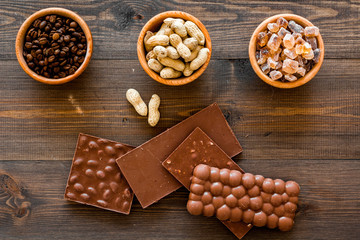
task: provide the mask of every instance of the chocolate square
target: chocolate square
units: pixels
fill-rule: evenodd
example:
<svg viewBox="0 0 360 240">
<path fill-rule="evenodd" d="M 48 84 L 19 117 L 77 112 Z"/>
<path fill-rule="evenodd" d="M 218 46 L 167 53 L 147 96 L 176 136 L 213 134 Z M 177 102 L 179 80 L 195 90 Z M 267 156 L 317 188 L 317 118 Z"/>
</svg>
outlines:
<svg viewBox="0 0 360 240">
<path fill-rule="evenodd" d="M 120 143 L 80 133 L 78 139 L 77 145 L 70 172 L 65 192 L 65 199 L 125 214 L 129 214 L 134 195 L 129 185 L 126 180 L 122 175 L 115 161 L 119 157 L 123 155 L 134 148 L 134 147 Z"/>
<path fill-rule="evenodd" d="M 232 159 L 228 157 L 226 153 L 209 137 L 199 128 L 196 128 L 177 148 L 162 164 L 173 176 L 189 190 L 190 190 L 191 178 L 195 167 L 200 164 L 206 164 L 212 167 L 223 168 L 244 172 Z M 222 223 L 240 239 L 251 229 L 251 225 L 241 222 L 222 221 Z"/>
</svg>

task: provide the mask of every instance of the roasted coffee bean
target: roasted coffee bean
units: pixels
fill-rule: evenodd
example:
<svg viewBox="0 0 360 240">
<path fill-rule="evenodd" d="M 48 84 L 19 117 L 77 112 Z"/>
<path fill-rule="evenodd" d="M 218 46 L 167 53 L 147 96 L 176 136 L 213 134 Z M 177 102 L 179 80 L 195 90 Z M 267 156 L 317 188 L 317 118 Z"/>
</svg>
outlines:
<svg viewBox="0 0 360 240">
<path fill-rule="evenodd" d="M 66 73 L 64 72 L 60 72 L 59 75 L 60 78 L 62 78 L 66 77 Z"/>
<path fill-rule="evenodd" d="M 53 50 L 59 49 L 60 47 L 60 45 L 54 45 L 56 46 L 52 46 Z"/>
<path fill-rule="evenodd" d="M 28 35 L 33 38 L 33 39 L 37 37 L 37 32 L 35 31 L 32 32 Z"/>
<path fill-rule="evenodd" d="M 62 51 L 60 53 L 60 57 L 65 57 L 66 56 L 66 52 Z"/>
<path fill-rule="evenodd" d="M 84 57 L 82 56 L 80 57 L 79 58 L 78 63 L 83 63 L 84 59 Z"/>
<path fill-rule="evenodd" d="M 76 22 L 69 18 L 56 15 L 48 15 L 43 17 L 36 19 L 28 30 L 26 34 L 23 49 L 23 56 L 29 67 L 36 73 L 49 78 L 61 78 L 75 73 L 84 61 L 87 47 L 85 34 Z"/>
<path fill-rule="evenodd" d="M 59 33 L 54 33 L 52 37 L 53 40 L 58 40 L 60 36 Z"/>
<path fill-rule="evenodd" d="M 70 23 L 70 27 L 72 28 L 76 28 L 77 27 L 77 23 L 73 21 L 73 22 Z"/>
<path fill-rule="evenodd" d="M 32 48 L 32 43 L 30 42 L 26 42 L 25 44 L 25 48 L 29 49 Z"/>
<path fill-rule="evenodd" d="M 72 54 L 73 53 L 76 53 L 78 49 L 76 46 L 73 46 L 71 49 Z"/>
<path fill-rule="evenodd" d="M 49 57 L 48 60 L 51 64 L 55 59 L 56 57 L 53 55 Z"/>
<path fill-rule="evenodd" d="M 31 50 L 30 54 L 31 54 L 33 58 L 36 58 L 36 54 L 37 55 L 35 50 Z M 25 52 L 24 51 L 24 53 L 25 53 Z"/>
<path fill-rule="evenodd" d="M 64 66 L 67 62 L 67 60 L 65 60 L 61 62 L 60 65 L 60 66 Z"/>
<path fill-rule="evenodd" d="M 40 45 L 44 45 L 49 41 L 45 38 L 43 37 L 39 39 L 39 43 Z"/>
<path fill-rule="evenodd" d="M 40 19 L 36 19 L 33 24 L 34 27 L 37 28 L 38 28 L 41 22 L 41 20 Z"/>
<path fill-rule="evenodd" d="M 28 62 L 28 65 L 31 69 L 34 68 L 35 64 L 32 62 Z"/>
<path fill-rule="evenodd" d="M 73 32 L 72 35 L 73 37 L 80 38 L 81 36 L 81 34 L 77 32 Z"/>
<path fill-rule="evenodd" d="M 31 54 L 27 54 L 26 57 L 28 62 L 31 62 L 33 60 L 33 56 Z"/>
<path fill-rule="evenodd" d="M 42 21 L 39 26 L 40 29 L 46 28 L 44 27 L 48 24 L 47 23 L 46 21 Z"/>
<path fill-rule="evenodd" d="M 63 66 L 63 69 L 66 70 L 70 69 L 71 65 L 69 64 L 65 64 L 67 65 Z"/>
<path fill-rule="evenodd" d="M 50 48 L 48 50 L 48 55 L 53 55 L 54 53 L 54 49 Z"/>
<path fill-rule="evenodd" d="M 58 39 L 58 43 L 60 43 L 61 44 L 64 40 L 64 38 L 62 36 Z"/>
<path fill-rule="evenodd" d="M 49 19 L 49 20 L 51 23 L 55 23 L 56 19 L 56 15 L 51 15 Z"/>
<path fill-rule="evenodd" d="M 73 68 L 72 67 L 69 71 L 69 75 L 70 75 L 74 74 L 76 70 Z"/>
<path fill-rule="evenodd" d="M 66 35 L 65 37 L 64 35 L 64 40 L 65 42 L 69 42 L 71 37 L 69 36 L 71 35 Z"/>
</svg>

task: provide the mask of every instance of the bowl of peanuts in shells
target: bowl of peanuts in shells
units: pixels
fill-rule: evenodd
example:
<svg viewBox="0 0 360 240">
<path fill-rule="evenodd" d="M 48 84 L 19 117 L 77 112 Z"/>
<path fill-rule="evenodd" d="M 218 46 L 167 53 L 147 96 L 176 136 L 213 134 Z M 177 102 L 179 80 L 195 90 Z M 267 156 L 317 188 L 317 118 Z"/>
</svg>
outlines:
<svg viewBox="0 0 360 240">
<path fill-rule="evenodd" d="M 20 28 L 18 32 L 15 44 L 16 55 L 19 63 L 23 70 L 32 78 L 42 83 L 54 85 L 66 83 L 76 78 L 85 70 L 89 63 L 92 55 L 93 47 L 93 43 L 91 31 L 85 21 L 77 14 L 69 10 L 62 8 L 46 8 L 36 12 L 26 19 Z"/>
<path fill-rule="evenodd" d="M 179 11 L 168 11 L 159 14 L 150 19 L 144 26 L 139 35 L 137 46 L 137 50 L 138 58 L 142 67 L 149 76 L 158 82 L 166 85 L 175 86 L 185 85 L 195 80 L 204 72 L 207 67 L 211 57 L 212 49 L 211 40 L 208 32 L 203 24 L 195 17 L 187 13 Z"/>
<path fill-rule="evenodd" d="M 324 59 L 324 43 L 319 29 L 306 19 L 300 16 L 292 14 L 280 14 L 268 18 L 259 25 L 254 32 L 250 40 L 249 47 L 249 56 L 251 65 L 257 75 L 265 82 L 277 88 L 293 88 L 298 87 L 310 81 L 317 74 L 320 69 Z"/>
</svg>

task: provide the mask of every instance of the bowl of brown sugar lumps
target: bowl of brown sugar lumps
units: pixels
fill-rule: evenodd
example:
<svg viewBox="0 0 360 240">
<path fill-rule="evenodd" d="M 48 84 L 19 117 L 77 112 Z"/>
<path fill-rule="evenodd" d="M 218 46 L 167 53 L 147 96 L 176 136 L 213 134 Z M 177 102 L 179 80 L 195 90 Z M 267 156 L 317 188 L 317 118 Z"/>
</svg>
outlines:
<svg viewBox="0 0 360 240">
<path fill-rule="evenodd" d="M 294 88 L 302 85 L 310 81 L 319 71 L 323 62 L 324 56 L 324 44 L 319 29 L 306 19 L 300 16 L 292 14 L 279 14 L 271 17 L 262 22 L 255 30 L 251 38 L 249 46 L 249 56 L 252 67 L 258 76 L 265 82 L 275 87 L 282 88 Z"/>
<path fill-rule="evenodd" d="M 17 36 L 15 46 L 17 58 L 19 63 L 25 72 L 34 79 L 40 82 L 48 84 L 62 84 L 70 81 L 78 77 L 85 69 L 89 63 L 92 55 L 93 44 L 92 37 L 89 27 L 81 17 L 72 11 L 62 8 L 47 8 L 39 11 L 30 16 L 22 25 L 19 30 Z"/>
</svg>

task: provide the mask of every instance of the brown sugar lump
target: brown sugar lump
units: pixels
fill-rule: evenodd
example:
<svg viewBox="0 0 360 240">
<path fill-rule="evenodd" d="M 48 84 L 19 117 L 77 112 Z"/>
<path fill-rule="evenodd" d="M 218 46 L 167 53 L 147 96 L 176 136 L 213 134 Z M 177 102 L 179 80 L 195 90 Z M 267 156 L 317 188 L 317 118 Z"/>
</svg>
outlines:
<svg viewBox="0 0 360 240">
<path fill-rule="evenodd" d="M 281 17 L 275 21 L 267 24 L 267 28 L 258 34 L 256 44 L 257 44 L 256 59 L 263 73 L 270 77 L 273 81 L 290 82 L 296 81 L 306 75 L 320 59 L 321 51 L 318 47 L 317 38 L 320 34 L 319 28 L 315 26 L 310 26 L 304 27 L 292 20 L 288 21 L 285 18 Z M 298 73 L 296 65 L 303 68 Z"/>
<path fill-rule="evenodd" d="M 199 164 L 194 169 L 191 181 L 189 199 L 187 203 L 187 209 L 190 214 L 194 215 L 215 216 L 221 220 L 228 220 L 232 222 L 237 222 L 241 221 L 259 227 L 278 228 L 282 231 L 289 231 L 293 227 L 295 214 L 297 208 L 298 198 L 300 191 L 299 185 L 293 181 L 289 181 L 285 182 L 280 179 L 265 178 L 260 175 L 254 175 L 250 173 L 243 173 L 237 170 L 221 169 L 204 164 Z"/>
<path fill-rule="evenodd" d="M 134 148 L 134 147 L 120 143 L 80 133 L 69 176 L 65 192 L 65 199 L 121 213 L 125 214 L 129 214 L 133 198 L 133 193 L 128 183 L 122 175 L 115 161 L 119 157 L 123 155 Z"/>
</svg>

